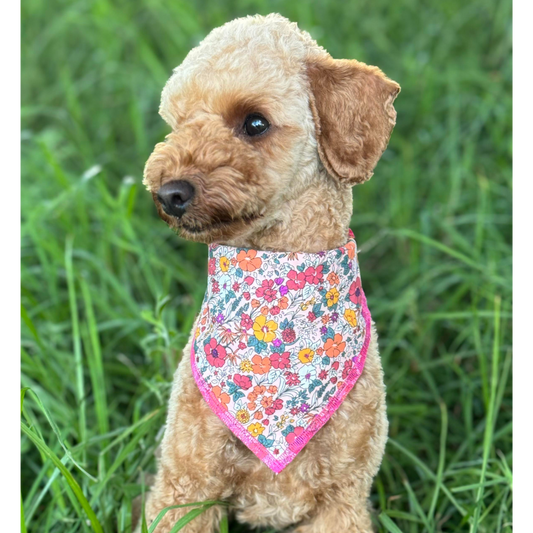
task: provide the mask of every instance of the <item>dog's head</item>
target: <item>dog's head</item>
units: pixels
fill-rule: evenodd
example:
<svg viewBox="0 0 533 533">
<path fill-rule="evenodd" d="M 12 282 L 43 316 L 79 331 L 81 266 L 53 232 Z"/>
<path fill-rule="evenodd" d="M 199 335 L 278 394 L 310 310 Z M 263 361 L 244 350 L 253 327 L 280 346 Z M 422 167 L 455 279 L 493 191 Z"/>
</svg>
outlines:
<svg viewBox="0 0 533 533">
<path fill-rule="evenodd" d="M 317 187 L 317 179 L 333 181 L 334 190 L 345 191 L 351 186 L 369 179 L 388 142 L 396 117 L 393 102 L 400 88 L 377 68 L 352 60 L 335 60 L 306 33 L 279 15 L 240 18 L 212 31 L 197 48 L 193 49 L 169 79 L 162 93 L 160 113 L 173 130 L 164 142 L 157 144 L 146 165 L 144 183 L 152 194 L 161 217 L 188 239 L 206 242 L 229 242 L 274 224 L 289 201 L 294 202 L 310 188 Z"/>
</svg>

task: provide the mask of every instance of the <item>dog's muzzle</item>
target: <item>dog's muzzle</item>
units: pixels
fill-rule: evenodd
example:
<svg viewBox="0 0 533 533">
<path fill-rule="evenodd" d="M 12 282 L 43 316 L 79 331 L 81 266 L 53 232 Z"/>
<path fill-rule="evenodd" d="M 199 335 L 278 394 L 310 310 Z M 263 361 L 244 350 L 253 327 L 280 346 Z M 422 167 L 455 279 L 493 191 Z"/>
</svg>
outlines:
<svg viewBox="0 0 533 533">
<path fill-rule="evenodd" d="M 195 195 L 195 188 L 189 181 L 183 180 L 173 180 L 163 185 L 157 193 L 157 197 L 164 211 L 167 215 L 179 218 L 183 216 Z"/>
</svg>

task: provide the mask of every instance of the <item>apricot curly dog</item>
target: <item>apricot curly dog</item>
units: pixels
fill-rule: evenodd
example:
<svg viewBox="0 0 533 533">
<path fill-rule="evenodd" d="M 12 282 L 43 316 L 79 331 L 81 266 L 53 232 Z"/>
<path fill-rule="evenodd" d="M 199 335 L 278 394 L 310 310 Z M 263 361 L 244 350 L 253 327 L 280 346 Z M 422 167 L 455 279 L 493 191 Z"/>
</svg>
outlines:
<svg viewBox="0 0 533 533">
<path fill-rule="evenodd" d="M 392 104 L 401 89 L 379 70 L 354 60 L 335 60 L 308 35 L 279 14 L 240 18 L 212 31 L 177 67 L 162 92 L 160 114 L 173 129 L 164 142 L 157 144 L 146 165 L 144 183 L 152 194 L 161 218 L 187 239 L 239 250 L 306 253 L 308 258 L 328 256 L 320 251 L 338 250 L 338 258 L 348 250 L 347 238 L 352 209 L 351 186 L 368 180 L 387 145 L 397 116 Z M 336 411 L 314 426 L 302 413 L 302 428 L 291 427 L 270 440 L 261 434 L 270 420 L 248 422 L 250 437 L 243 436 L 224 419 L 231 405 L 219 386 L 205 385 L 207 402 L 195 377 L 195 368 L 189 355 L 200 329 L 194 329 L 175 375 L 157 474 L 147 501 L 146 514 L 148 524 L 167 506 L 205 500 L 225 500 L 238 520 L 254 527 L 292 528 L 299 533 L 368 532 L 372 530 L 368 499 L 372 482 L 382 460 L 388 429 L 383 378 L 375 328 L 368 317 L 366 361 L 355 385 L 335 407 Z M 186 526 L 185 532 L 215 532 L 227 507 L 213 506 Z M 277 438 L 286 439 L 290 457 L 282 466 L 275 458 L 268 461 L 260 454 Z M 217 340 L 204 344 L 213 375 L 230 358 L 229 350 L 217 348 Z M 268 331 L 270 322 L 257 318 L 254 342 L 258 351 L 274 341 L 276 334 Z M 157 533 L 167 532 L 190 508 L 169 510 L 156 528 Z M 271 355 L 272 364 L 279 369 L 290 367 L 289 350 Z M 251 387 L 243 365 L 243 375 L 236 375 L 229 391 Z M 314 353 L 311 349 L 296 354 L 296 365 L 310 362 Z M 329 341 L 329 355 L 338 357 L 345 345 L 334 337 L 338 350 Z M 318 268 L 315 280 L 307 283 L 325 293 Z M 316 434 L 308 441 L 298 440 L 299 430 Z M 284 401 L 266 403 L 273 413 Z M 249 420 L 248 409 L 241 409 L 241 423 Z M 274 293 L 278 288 L 267 284 L 261 290 Z M 332 320 L 323 330 L 325 336 L 335 326 Z M 281 312 L 266 305 L 262 314 Z M 318 331 L 329 320 L 327 314 L 316 327 Z M 337 304 L 338 291 L 325 306 Z M 253 399 L 266 388 L 256 387 Z M 331 364 L 330 357 L 323 356 L 322 363 Z M 346 318 L 354 327 L 358 320 Z M 223 271 L 232 265 L 220 263 Z M 269 387 L 274 396 L 278 387 Z M 331 285 L 339 280 L 329 277 Z"/>
</svg>

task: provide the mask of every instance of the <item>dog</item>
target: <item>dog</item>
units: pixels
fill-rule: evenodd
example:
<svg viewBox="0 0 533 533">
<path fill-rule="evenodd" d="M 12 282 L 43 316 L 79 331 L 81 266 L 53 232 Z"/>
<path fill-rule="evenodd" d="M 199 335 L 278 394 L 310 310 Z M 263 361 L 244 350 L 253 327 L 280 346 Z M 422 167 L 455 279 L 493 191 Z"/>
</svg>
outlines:
<svg viewBox="0 0 533 533">
<path fill-rule="evenodd" d="M 397 117 L 393 103 L 401 88 L 378 69 L 354 60 L 334 59 L 307 34 L 279 14 L 238 18 L 212 31 L 175 70 L 162 91 L 160 114 L 172 129 L 164 142 L 157 144 L 146 165 L 143 179 L 163 220 L 187 240 L 260 250 L 315 253 L 344 245 L 352 213 L 352 187 L 369 179 L 388 142 Z M 238 521 L 256 527 L 292 528 L 295 533 L 370 532 L 372 528 L 368 498 L 374 476 L 380 467 L 388 432 L 383 374 L 373 322 L 364 370 L 336 412 L 279 475 L 272 471 L 215 416 L 196 385 L 188 355 L 182 358 L 175 374 L 156 478 L 147 499 L 146 516 L 149 525 L 164 507 L 208 500 L 225 500 Z M 190 533 L 215 533 L 226 508 L 215 505 L 189 523 L 184 530 Z M 168 510 L 156 528 L 157 533 L 168 532 L 191 507 Z M 190 354 L 194 329 L 183 353 Z"/>
</svg>

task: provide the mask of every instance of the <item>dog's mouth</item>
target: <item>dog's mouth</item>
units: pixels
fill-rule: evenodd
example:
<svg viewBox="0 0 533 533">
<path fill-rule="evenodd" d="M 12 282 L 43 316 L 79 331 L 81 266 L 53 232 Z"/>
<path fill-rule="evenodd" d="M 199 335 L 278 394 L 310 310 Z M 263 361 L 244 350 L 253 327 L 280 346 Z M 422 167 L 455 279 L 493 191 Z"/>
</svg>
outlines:
<svg viewBox="0 0 533 533">
<path fill-rule="evenodd" d="M 262 215 L 258 213 L 251 213 L 232 218 L 218 218 L 206 224 L 192 224 L 180 219 L 177 220 L 177 227 L 181 230 L 193 235 L 197 236 L 204 234 L 216 232 L 218 233 L 224 230 L 238 226 L 249 224 L 259 219 Z"/>
</svg>

